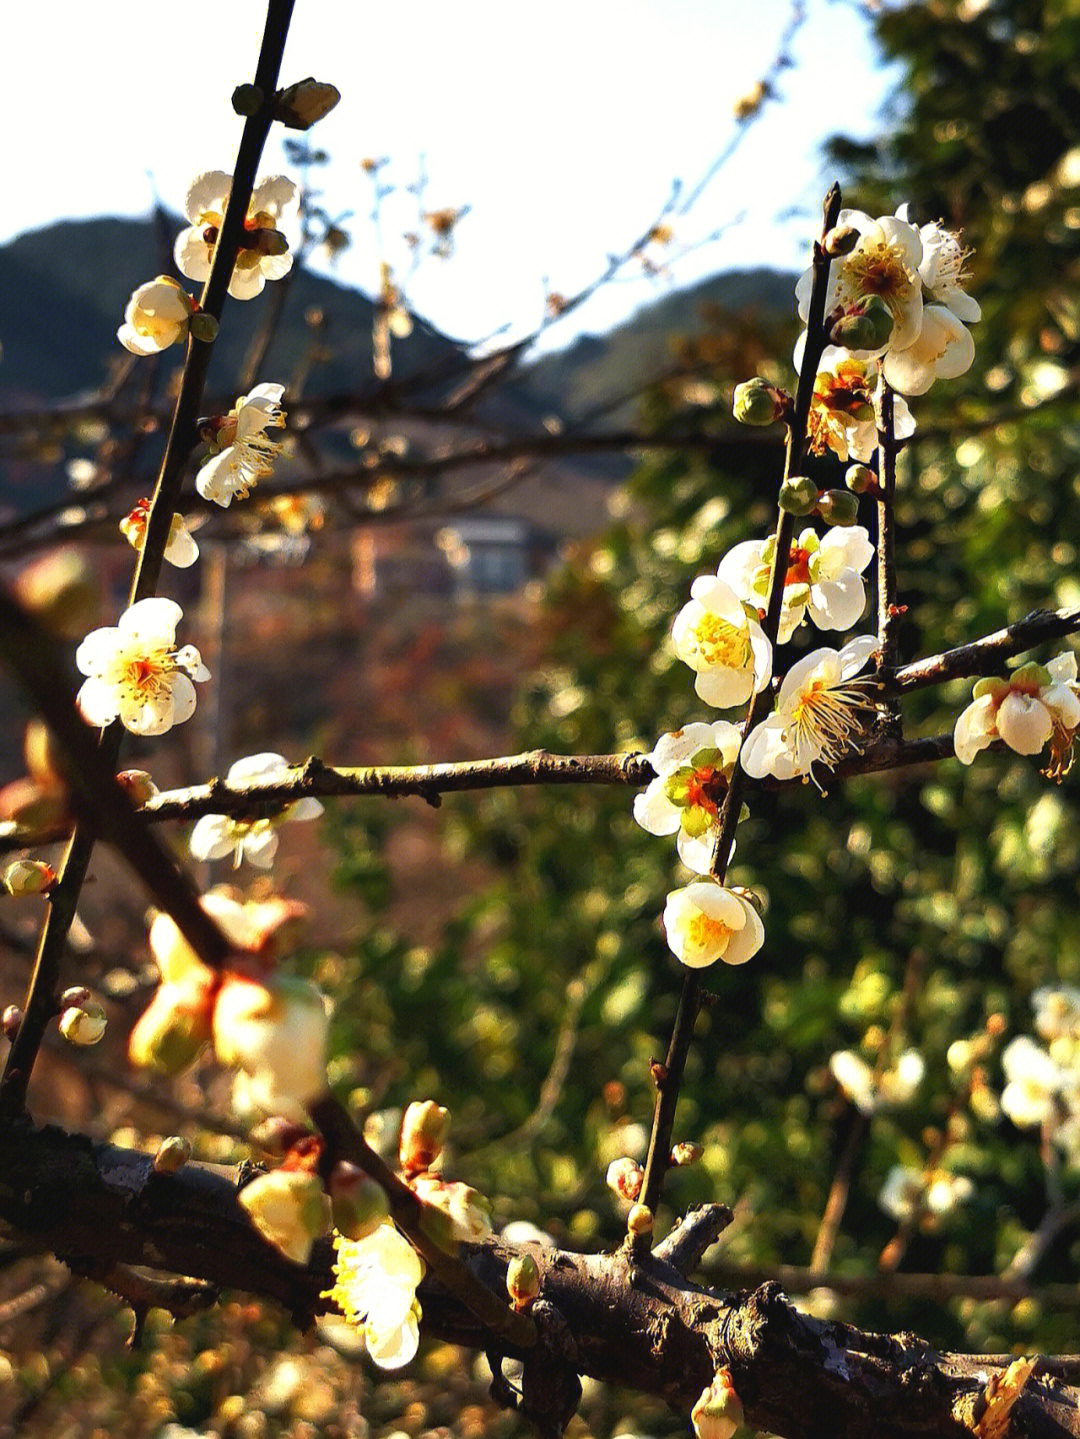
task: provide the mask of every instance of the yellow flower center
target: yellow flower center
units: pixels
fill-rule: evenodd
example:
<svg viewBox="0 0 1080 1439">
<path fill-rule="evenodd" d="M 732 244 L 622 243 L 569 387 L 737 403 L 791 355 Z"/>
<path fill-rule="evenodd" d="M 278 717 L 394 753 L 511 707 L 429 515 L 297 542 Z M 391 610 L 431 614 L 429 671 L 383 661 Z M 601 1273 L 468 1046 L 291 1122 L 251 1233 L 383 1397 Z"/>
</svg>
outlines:
<svg viewBox="0 0 1080 1439">
<path fill-rule="evenodd" d="M 715 613 L 706 611 L 690 631 L 695 653 L 707 667 L 721 666 L 737 670 L 746 669 L 751 662 L 752 652 L 748 627 L 738 627 Z"/>
<path fill-rule="evenodd" d="M 688 949 L 697 953 L 722 953 L 726 947 L 732 932 L 730 928 L 721 921 L 699 911 L 684 923 L 684 936 Z"/>
<path fill-rule="evenodd" d="M 174 656 L 167 650 L 160 650 L 149 654 L 141 654 L 130 659 L 125 666 L 120 683 L 123 691 L 130 697 L 146 702 L 156 698 L 169 690 L 166 677 L 176 670 Z"/>
<path fill-rule="evenodd" d="M 907 301 L 913 289 L 915 277 L 898 253 L 887 244 L 880 244 L 856 248 L 845 264 L 845 279 L 858 296 L 877 295 L 887 303 L 893 302 L 901 304 Z"/>
</svg>

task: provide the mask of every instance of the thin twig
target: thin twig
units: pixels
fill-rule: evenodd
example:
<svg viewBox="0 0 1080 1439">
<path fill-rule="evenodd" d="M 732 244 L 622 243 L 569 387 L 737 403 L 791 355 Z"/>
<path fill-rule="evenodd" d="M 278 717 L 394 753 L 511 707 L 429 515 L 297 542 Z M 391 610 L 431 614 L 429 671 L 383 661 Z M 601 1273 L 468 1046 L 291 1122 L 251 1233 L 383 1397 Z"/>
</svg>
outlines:
<svg viewBox="0 0 1080 1439">
<path fill-rule="evenodd" d="M 877 633 L 879 645 L 876 663 L 877 677 L 886 684 L 894 674 L 898 656 L 898 628 L 902 613 L 897 602 L 894 501 L 895 497 L 897 448 L 895 425 L 895 396 L 891 387 L 883 382 L 879 442 L 879 475 L 876 506 L 877 526 Z M 899 706 L 894 699 L 886 701 L 884 713 L 889 730 L 902 737 L 902 724 Z"/>
</svg>

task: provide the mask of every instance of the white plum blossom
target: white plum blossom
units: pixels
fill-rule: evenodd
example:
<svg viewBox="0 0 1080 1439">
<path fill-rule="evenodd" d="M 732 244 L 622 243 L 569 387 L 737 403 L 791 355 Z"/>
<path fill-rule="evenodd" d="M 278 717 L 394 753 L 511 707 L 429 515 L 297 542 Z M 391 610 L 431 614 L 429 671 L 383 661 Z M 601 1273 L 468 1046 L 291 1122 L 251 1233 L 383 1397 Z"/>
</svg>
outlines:
<svg viewBox="0 0 1080 1439">
<path fill-rule="evenodd" d="M 879 1196 L 878 1202 L 884 1210 L 901 1223 L 923 1208 L 933 1215 L 945 1215 L 974 1196 L 974 1184 L 970 1178 L 939 1169 L 928 1174 L 923 1170 L 897 1165 L 890 1170 Z"/>
<path fill-rule="evenodd" d="M 320 801 L 306 797 L 285 806 L 276 814 L 252 820 L 237 819 L 221 814 L 208 814 L 200 818 L 193 830 L 189 842 L 192 855 L 198 860 L 211 861 L 232 854 L 236 869 L 246 859 L 258 868 L 269 868 L 278 850 L 278 828 L 286 822 L 312 820 L 324 813 Z M 253 782 L 288 778 L 291 767 L 282 754 L 264 752 L 237 760 L 226 774 L 226 783 L 231 786 Z"/>
<path fill-rule="evenodd" d="M 266 430 L 284 427 L 286 416 L 280 405 L 285 386 L 277 384 L 261 384 L 239 399 L 230 414 L 211 423 L 211 445 L 215 452 L 201 467 L 196 478 L 196 488 L 202 497 L 227 508 L 234 498 L 246 498 L 259 479 L 272 473 L 274 461 L 283 444 L 269 437 Z"/>
<path fill-rule="evenodd" d="M 870 358 L 861 358 L 838 346 L 829 345 L 823 351 L 815 381 L 808 421 L 808 438 L 811 452 L 820 456 L 831 450 L 843 463 L 852 460 L 868 464 L 877 448 L 881 417 L 882 387 L 878 362 Z M 915 422 L 903 397 L 897 394 L 894 398 L 893 430 L 896 440 L 908 439 L 916 431 Z M 806 336 L 805 330 L 797 342 L 794 361 L 797 370 L 801 368 Z"/>
<path fill-rule="evenodd" d="M 210 677 L 195 646 L 175 647 L 175 631 L 183 612 L 178 604 L 165 598 L 148 598 L 128 607 L 115 626 L 93 630 L 78 647 L 75 659 L 79 671 L 88 677 L 78 692 L 77 705 L 87 723 L 105 727 L 118 718 L 126 729 L 141 735 L 160 735 L 191 717 L 196 705 L 194 684 Z"/>
<path fill-rule="evenodd" d="M 173 513 L 163 557 L 165 561 L 179 568 L 189 568 L 199 556 L 199 548 L 180 514 Z M 141 552 L 144 546 L 151 501 L 145 497 L 138 500 L 127 516 L 120 521 L 119 528 L 132 547 Z"/>
<path fill-rule="evenodd" d="M 820 537 L 808 527 L 792 543 L 789 553 L 777 643 L 785 643 L 807 616 L 822 630 L 847 630 L 857 623 L 864 611 L 866 595 L 862 574 L 876 553 L 864 526 L 836 526 Z M 742 601 L 763 610 L 766 605 L 775 547 L 774 535 L 762 541 L 746 541 L 735 546 L 720 562 L 718 575 Z"/>
<path fill-rule="evenodd" d="M 236 299 L 250 299 L 262 291 L 267 280 L 281 279 L 292 267 L 293 261 L 286 238 L 277 227 L 282 217 L 295 209 L 298 201 L 297 187 L 289 178 L 280 175 L 265 178 L 255 186 L 244 223 L 244 229 L 228 291 Z M 189 187 L 185 202 L 185 213 L 191 224 L 179 234 L 174 249 L 175 263 L 182 274 L 195 281 L 204 281 L 208 278 L 232 183 L 232 177 L 221 171 L 211 171 L 198 176 Z"/>
<path fill-rule="evenodd" d="M 1057 985 L 1052 987 L 1042 987 L 1033 993 L 1032 1002 L 1035 1013 L 1034 1025 L 1043 1040 L 1080 1039 L 1080 989 L 1071 986 Z"/>
<path fill-rule="evenodd" d="M 672 637 L 677 656 L 695 672 L 695 691 L 704 702 L 714 708 L 730 708 L 742 704 L 768 683 L 772 668 L 772 649 L 756 617 L 749 613 L 730 586 L 718 577 L 700 576 L 692 582 L 690 600 L 680 611 L 673 624 Z"/>
<path fill-rule="evenodd" d="M 740 892 L 710 880 L 698 880 L 668 894 L 663 920 L 668 945 L 678 959 L 690 968 L 704 968 L 721 960 L 730 966 L 748 962 L 764 943 L 764 927 L 756 909 Z"/>
<path fill-rule="evenodd" d="M 825 311 L 855 307 L 873 295 L 883 301 L 893 318 L 893 328 L 884 352 L 901 351 L 917 339 L 922 324 L 923 288 L 919 268 L 923 260 L 923 244 L 918 230 L 905 220 L 892 216 L 873 218 L 860 210 L 840 210 L 837 227 L 850 226 L 859 232 L 859 239 L 852 252 L 832 262 Z M 796 290 L 800 319 L 807 322 L 814 273 L 811 266 L 799 279 Z"/>
<path fill-rule="evenodd" d="M 216 1056 L 221 1063 L 240 1070 L 246 1075 L 246 1093 L 251 1102 L 266 1113 L 304 1122 L 307 1106 L 326 1088 L 326 1055 L 329 1018 L 326 997 L 311 983 L 295 976 L 271 975 L 262 981 L 227 972 L 217 994 L 213 1012 L 213 1039 Z"/>
<path fill-rule="evenodd" d="M 692 723 L 677 731 L 661 735 L 651 753 L 646 757 L 657 775 L 644 792 L 635 797 L 633 812 L 635 821 L 653 835 L 677 834 L 676 846 L 681 861 L 699 875 L 708 873 L 718 829 L 719 810 L 737 759 L 741 738 L 740 729 L 724 720 L 711 723 Z"/>
<path fill-rule="evenodd" d="M 383 1369 L 398 1369 L 412 1360 L 418 1348 L 420 1309 L 415 1293 L 424 1273 L 423 1260 L 389 1220 L 362 1239 L 352 1240 L 335 1233 L 334 1287 L 328 1293 L 348 1322 L 362 1333 L 371 1360 Z"/>
<path fill-rule="evenodd" d="M 191 319 L 198 307 L 193 297 L 172 277 L 160 276 L 155 280 L 142 284 L 133 292 L 125 309 L 124 323 L 117 332 L 118 339 L 129 352 L 141 356 L 155 354 L 186 339 Z"/>
<path fill-rule="evenodd" d="M 1011 1041 L 1002 1054 L 1002 1065 L 1007 1082 L 1001 1096 L 1001 1109 L 1019 1128 L 1052 1125 L 1059 1116 L 1058 1097 L 1070 1082 L 1070 1075 L 1039 1045 L 1029 1036 L 1023 1035 Z"/>
<path fill-rule="evenodd" d="M 969 252 L 963 248 L 958 233 L 946 230 L 940 222 L 934 221 L 918 227 L 923 249 L 923 258 L 918 269 L 925 293 L 933 303 L 945 306 L 960 320 L 966 324 L 981 320 L 981 309 L 977 301 L 963 290 L 962 286 L 967 277 L 965 267 Z M 909 207 L 905 203 L 897 211 L 898 218 L 907 221 Z"/>
<path fill-rule="evenodd" d="M 853 1051 L 837 1051 L 830 1057 L 830 1068 L 836 1081 L 859 1110 L 869 1115 L 884 1107 L 898 1107 L 910 1101 L 925 1075 L 925 1063 L 917 1050 L 907 1050 L 901 1054 L 893 1065 L 876 1075 L 874 1069 Z"/>
<path fill-rule="evenodd" d="M 1049 741 L 1052 747 L 1048 772 L 1057 778 L 1067 770 L 1070 751 L 1080 719 L 1076 656 L 1066 651 L 1044 666 L 1032 663 L 1021 666 L 1007 679 L 983 678 L 974 685 L 973 700 L 959 715 L 954 730 L 954 750 L 959 761 L 970 765 L 980 751 L 999 738 L 1019 755 L 1037 755 Z"/>
<path fill-rule="evenodd" d="M 812 766 L 820 761 L 829 766 L 855 746 L 864 726 L 863 716 L 873 709 L 865 681 L 851 682 L 878 646 L 873 636 L 858 636 L 838 651 L 826 648 L 812 651 L 792 666 L 781 684 L 774 713 L 752 731 L 743 744 L 740 761 L 748 774 L 757 779 L 770 774 L 783 781 L 799 776 L 812 776 Z"/>
<path fill-rule="evenodd" d="M 924 306 L 921 330 L 915 341 L 905 349 L 887 354 L 882 365 L 883 378 L 901 395 L 920 395 L 927 392 L 936 379 L 953 379 L 967 372 L 974 360 L 975 348 L 971 334 L 951 310 L 941 304 Z"/>
</svg>

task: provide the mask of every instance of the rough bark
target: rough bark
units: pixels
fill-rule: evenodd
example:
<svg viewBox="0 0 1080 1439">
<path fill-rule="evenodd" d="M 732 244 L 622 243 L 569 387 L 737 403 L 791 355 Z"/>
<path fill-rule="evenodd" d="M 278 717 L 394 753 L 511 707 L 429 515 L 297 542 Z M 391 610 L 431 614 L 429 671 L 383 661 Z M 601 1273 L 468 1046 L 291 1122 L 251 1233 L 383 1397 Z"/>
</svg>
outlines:
<svg viewBox="0 0 1080 1439">
<path fill-rule="evenodd" d="M 541 1302 L 532 1307 L 542 1341 L 524 1356 L 495 1343 L 473 1316 L 429 1278 L 420 1289 L 426 1334 L 490 1352 L 525 1358 L 522 1411 L 545 1433 L 559 1433 L 579 1373 L 662 1398 L 686 1415 L 719 1365 L 729 1365 L 750 1426 L 792 1439 L 954 1439 L 974 1430 L 985 1408 L 986 1384 L 1009 1365 L 1011 1357 L 939 1354 L 917 1336 L 875 1334 L 801 1314 L 773 1283 L 734 1292 L 702 1288 L 655 1254 L 636 1262 L 626 1253 L 579 1255 L 529 1246 L 542 1270 Z M 328 1305 L 321 1295 L 330 1285 L 330 1246 L 322 1241 L 306 1269 L 285 1260 L 260 1240 L 234 1198 L 244 1170 L 192 1163 L 173 1175 L 155 1174 L 150 1157 L 19 1120 L 0 1127 L 0 1221 L 81 1272 L 108 1273 L 114 1266 L 137 1265 L 263 1296 L 283 1305 L 305 1327 Z M 1017 1432 L 1041 1439 L 1080 1434 L 1080 1359 L 1041 1359 L 1010 1416 Z M 492 1241 L 462 1248 L 476 1276 L 501 1293 L 511 1247 Z"/>
</svg>

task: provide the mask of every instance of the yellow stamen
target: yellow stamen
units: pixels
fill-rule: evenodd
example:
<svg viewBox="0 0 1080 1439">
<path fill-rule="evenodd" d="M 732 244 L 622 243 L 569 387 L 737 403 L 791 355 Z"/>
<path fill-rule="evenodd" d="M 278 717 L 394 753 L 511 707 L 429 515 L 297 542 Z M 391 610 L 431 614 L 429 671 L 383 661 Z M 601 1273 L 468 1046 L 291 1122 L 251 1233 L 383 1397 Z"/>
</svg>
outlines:
<svg viewBox="0 0 1080 1439">
<path fill-rule="evenodd" d="M 737 670 L 746 669 L 753 658 L 748 628 L 736 626 L 714 613 L 707 611 L 692 628 L 691 635 L 695 653 L 707 667 L 722 666 Z"/>
</svg>

